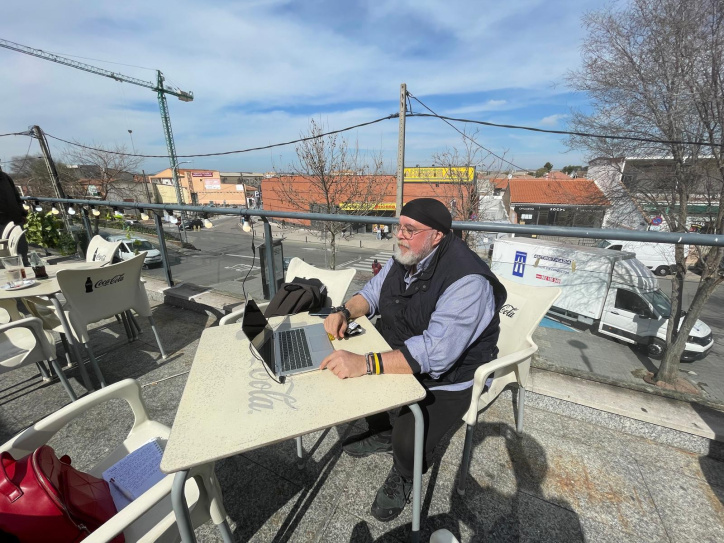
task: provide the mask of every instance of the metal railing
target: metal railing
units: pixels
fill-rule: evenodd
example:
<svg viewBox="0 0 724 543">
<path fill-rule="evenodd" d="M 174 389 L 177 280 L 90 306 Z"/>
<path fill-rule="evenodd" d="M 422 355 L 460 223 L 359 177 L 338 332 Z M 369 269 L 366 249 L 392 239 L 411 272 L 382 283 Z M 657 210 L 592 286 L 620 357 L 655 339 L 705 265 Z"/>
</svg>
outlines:
<svg viewBox="0 0 724 543">
<path fill-rule="evenodd" d="M 65 199 L 38 197 L 23 197 L 24 201 L 57 204 L 61 204 L 65 210 L 68 205 L 80 206 L 84 225 L 90 239 L 93 235 L 87 208 L 81 206 L 90 206 L 153 211 L 160 252 L 161 252 L 166 280 L 170 287 L 174 285 L 169 263 L 160 211 L 171 212 L 175 210 L 213 215 L 235 215 L 261 218 L 264 223 L 266 267 L 270 298 L 276 293 L 276 265 L 273 258 L 272 241 L 272 232 L 268 218 L 300 220 L 308 220 L 365 224 L 384 224 L 392 226 L 398 222 L 398 218 L 390 217 L 258 210 L 239 207 L 196 206 L 173 204 L 159 204 L 79 199 Z M 570 238 L 613 239 L 627 241 L 640 241 L 656 243 L 683 244 L 720 247 L 724 245 L 724 235 L 712 234 L 658 232 L 612 229 L 534 225 L 524 225 L 490 222 L 453 221 L 452 228 L 467 231 L 555 236 Z"/>
</svg>

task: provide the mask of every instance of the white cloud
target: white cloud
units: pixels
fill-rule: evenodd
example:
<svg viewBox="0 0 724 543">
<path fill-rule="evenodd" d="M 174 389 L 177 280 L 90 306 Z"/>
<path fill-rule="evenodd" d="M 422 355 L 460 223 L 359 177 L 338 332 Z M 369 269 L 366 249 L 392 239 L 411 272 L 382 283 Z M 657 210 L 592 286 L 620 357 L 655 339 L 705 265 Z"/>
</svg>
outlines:
<svg viewBox="0 0 724 543">
<path fill-rule="evenodd" d="M 544 117 L 540 120 L 538 124 L 542 126 L 552 127 L 558 125 L 559 121 L 560 121 L 570 116 L 567 114 L 555 114 Z"/>
<path fill-rule="evenodd" d="M 462 107 L 449 109 L 446 112 L 452 115 L 460 115 L 472 113 L 491 111 L 498 111 L 510 106 L 508 100 L 496 100 L 492 99 L 485 102 Z"/>
</svg>

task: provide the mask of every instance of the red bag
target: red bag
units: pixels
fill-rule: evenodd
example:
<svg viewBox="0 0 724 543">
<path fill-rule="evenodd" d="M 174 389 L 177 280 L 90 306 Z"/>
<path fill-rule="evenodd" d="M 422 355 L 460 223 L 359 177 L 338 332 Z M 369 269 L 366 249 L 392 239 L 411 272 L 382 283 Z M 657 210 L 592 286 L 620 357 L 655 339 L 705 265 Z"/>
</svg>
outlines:
<svg viewBox="0 0 724 543">
<path fill-rule="evenodd" d="M 46 445 L 40 447 L 31 454 L 17 461 L 7 452 L 0 453 L 0 530 L 16 536 L 23 543 L 44 543 L 50 541 L 61 543 L 75 543 L 83 540 L 94 530 L 116 514 L 117 510 L 111 496 L 107 482 L 77 470 L 70 466 L 71 460 L 67 455 L 58 460 L 52 448 Z M 124 543 L 123 533 L 113 538 L 112 543 Z"/>
</svg>

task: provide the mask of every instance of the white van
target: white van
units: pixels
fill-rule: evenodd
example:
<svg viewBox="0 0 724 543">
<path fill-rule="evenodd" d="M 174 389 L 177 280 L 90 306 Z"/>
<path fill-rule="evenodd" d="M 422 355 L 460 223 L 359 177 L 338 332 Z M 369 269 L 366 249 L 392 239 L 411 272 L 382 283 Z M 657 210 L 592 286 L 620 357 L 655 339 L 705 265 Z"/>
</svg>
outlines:
<svg viewBox="0 0 724 543">
<path fill-rule="evenodd" d="M 596 244 L 596 247 L 612 250 L 624 251 L 634 253 L 637 260 L 641 262 L 656 275 L 662 277 L 674 273 L 676 264 L 675 255 L 675 245 L 671 244 L 644 242 L 615 240 L 602 240 Z M 685 253 L 688 252 L 688 246 L 684 246 Z"/>
<path fill-rule="evenodd" d="M 148 267 L 162 263 L 162 259 L 160 251 L 153 246 L 148 240 L 142 238 L 134 237 L 129 238 L 125 235 L 108 236 L 108 241 L 113 242 L 121 242 L 117 255 L 122 260 L 129 260 L 139 253 L 145 251 L 146 255 L 144 261 L 144 266 Z"/>
<path fill-rule="evenodd" d="M 645 348 L 649 357 L 659 360 L 663 354 L 671 308 L 671 301 L 660 289 L 656 278 L 649 269 L 629 252 L 608 250 L 547 241 L 516 237 L 496 239 L 491 267 L 492 271 L 500 277 L 523 284 L 542 287 L 548 286 L 561 288 L 561 294 L 548 312 L 554 319 L 593 330 L 631 344 L 637 344 Z M 704 358 L 713 347 L 714 343 L 710 326 L 698 319 L 690 332 L 681 361 L 694 361 Z"/>
</svg>

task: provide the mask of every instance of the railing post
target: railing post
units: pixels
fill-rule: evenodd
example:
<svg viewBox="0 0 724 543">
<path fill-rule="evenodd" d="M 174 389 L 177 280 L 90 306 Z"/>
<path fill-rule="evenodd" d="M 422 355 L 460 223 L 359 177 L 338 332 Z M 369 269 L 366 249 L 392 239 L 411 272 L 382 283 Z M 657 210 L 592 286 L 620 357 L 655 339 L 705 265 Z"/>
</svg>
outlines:
<svg viewBox="0 0 724 543">
<path fill-rule="evenodd" d="M 275 275 L 273 252 L 273 243 L 271 227 L 266 217 L 263 217 L 264 230 L 265 236 L 265 244 L 266 262 L 267 278 L 269 294 L 269 298 L 271 301 L 276 293 Z"/>
<path fill-rule="evenodd" d="M 167 284 L 173 288 L 174 284 L 172 277 L 165 240 L 164 231 L 160 215 L 154 211 L 154 218 L 162 260 Z"/>
<path fill-rule="evenodd" d="M 83 223 L 87 233 L 89 242 L 92 239 L 93 235 L 92 229 L 89 218 L 87 209 L 85 207 L 81 207 L 82 217 Z"/>
</svg>

